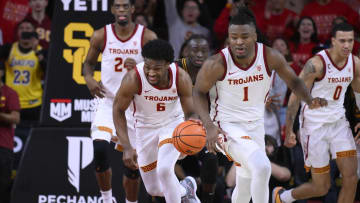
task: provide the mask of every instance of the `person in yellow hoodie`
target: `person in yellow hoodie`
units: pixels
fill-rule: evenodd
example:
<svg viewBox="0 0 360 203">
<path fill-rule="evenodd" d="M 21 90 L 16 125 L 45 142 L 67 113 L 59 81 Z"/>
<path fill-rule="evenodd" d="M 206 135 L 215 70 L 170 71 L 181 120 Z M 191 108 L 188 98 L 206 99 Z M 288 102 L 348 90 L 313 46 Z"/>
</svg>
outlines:
<svg viewBox="0 0 360 203">
<path fill-rule="evenodd" d="M 38 44 L 39 41 L 33 24 L 29 21 L 25 20 L 19 23 L 17 31 L 18 37 L 19 40 L 11 44 L 6 44 L 0 47 L 0 59 L 1 61 L 0 66 L 5 66 L 5 84 L 15 90 L 19 96 L 21 111 L 21 124 L 30 127 L 37 123 L 39 119 L 42 100 L 43 89 L 41 84 L 44 71 L 46 66 L 45 53 Z"/>
</svg>

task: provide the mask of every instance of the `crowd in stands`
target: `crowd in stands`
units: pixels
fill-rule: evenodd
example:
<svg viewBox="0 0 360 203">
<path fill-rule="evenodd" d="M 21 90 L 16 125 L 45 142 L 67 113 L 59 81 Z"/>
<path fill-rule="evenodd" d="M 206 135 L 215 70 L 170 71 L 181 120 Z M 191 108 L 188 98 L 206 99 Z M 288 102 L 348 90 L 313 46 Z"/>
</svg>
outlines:
<svg viewBox="0 0 360 203">
<path fill-rule="evenodd" d="M 133 18 L 136 23 L 144 25 L 155 32 L 158 37 L 169 41 L 174 49 L 176 58 L 186 57 L 188 53 L 186 42 L 192 34 L 203 34 L 209 41 L 212 54 L 216 53 L 227 45 L 227 35 L 229 20 L 237 11 L 237 6 L 245 4 L 254 12 L 257 22 L 257 27 L 266 38 L 265 44 L 276 49 L 283 55 L 296 74 L 300 73 L 306 61 L 319 51 L 330 47 L 330 31 L 334 25 L 346 21 L 355 27 L 355 41 L 352 53 L 360 57 L 360 0 L 224 0 L 220 1 L 206 0 L 136 0 Z M 31 128 L 38 126 L 43 94 L 43 89 L 46 84 L 45 74 L 50 42 L 52 9 L 56 0 L 2 0 L 0 4 L 0 77 L 4 80 L 0 82 L 0 192 L 9 190 L 11 166 L 13 161 L 12 156 L 13 141 L 14 129 L 17 136 L 27 137 Z M 272 174 L 269 186 L 271 191 L 276 186 L 281 185 L 285 187 L 295 186 L 305 182 L 311 178 L 305 171 L 301 147 L 299 143 L 295 148 L 289 149 L 283 146 L 286 110 L 290 91 L 278 75 L 274 75 L 273 84 L 266 107 L 265 119 L 266 139 L 266 152 L 272 164 Z M 232 190 L 234 186 L 235 174 L 234 165 L 223 156 L 219 155 L 219 166 L 214 202 L 230 202 Z M 196 157 L 190 156 L 178 162 L 176 172 L 180 179 L 188 175 L 200 177 L 199 162 Z M 328 203 L 336 202 L 341 182 L 336 164 L 331 163 L 332 186 L 328 194 L 324 197 L 314 200 Z M 350 90 L 347 97 L 347 115 L 349 121 L 355 121 L 360 118 L 360 114 Z M 25 64 L 17 62 L 22 60 L 31 61 Z M 359 185 L 356 199 L 360 200 Z M 360 157 L 360 151 L 358 147 L 358 157 Z M 31 72 L 26 67 L 32 67 Z M 201 185 L 199 177 L 197 181 Z"/>
</svg>

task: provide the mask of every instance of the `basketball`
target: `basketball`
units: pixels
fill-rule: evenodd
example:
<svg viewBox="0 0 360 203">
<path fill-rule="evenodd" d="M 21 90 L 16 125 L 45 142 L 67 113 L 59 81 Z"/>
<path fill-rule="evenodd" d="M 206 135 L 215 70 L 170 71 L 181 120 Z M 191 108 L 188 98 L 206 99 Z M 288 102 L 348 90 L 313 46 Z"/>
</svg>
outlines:
<svg viewBox="0 0 360 203">
<path fill-rule="evenodd" d="M 173 143 L 176 149 L 180 152 L 187 155 L 193 155 L 201 151 L 205 145 L 206 143 L 206 133 L 202 125 L 194 121 L 189 120 L 181 123 L 177 126 L 173 132 Z"/>
</svg>

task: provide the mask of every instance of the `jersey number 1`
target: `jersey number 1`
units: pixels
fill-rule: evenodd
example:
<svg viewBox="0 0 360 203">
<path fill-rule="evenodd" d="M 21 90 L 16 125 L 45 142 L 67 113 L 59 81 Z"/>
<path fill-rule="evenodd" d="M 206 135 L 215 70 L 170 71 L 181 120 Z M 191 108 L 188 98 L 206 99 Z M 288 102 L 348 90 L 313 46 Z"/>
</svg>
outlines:
<svg viewBox="0 0 360 203">
<path fill-rule="evenodd" d="M 243 101 L 248 101 L 248 87 L 244 87 L 244 96 Z"/>
</svg>

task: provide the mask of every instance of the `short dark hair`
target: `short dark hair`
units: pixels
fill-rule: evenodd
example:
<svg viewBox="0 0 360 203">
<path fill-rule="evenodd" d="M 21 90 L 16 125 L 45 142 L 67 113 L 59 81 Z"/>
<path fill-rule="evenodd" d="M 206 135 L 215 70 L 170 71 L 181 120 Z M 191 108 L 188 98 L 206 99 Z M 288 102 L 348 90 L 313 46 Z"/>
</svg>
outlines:
<svg viewBox="0 0 360 203">
<path fill-rule="evenodd" d="M 208 38 L 205 36 L 201 34 L 193 34 L 183 43 L 186 45 L 192 40 L 198 40 L 202 39 L 204 40 L 209 44 Z"/>
<path fill-rule="evenodd" d="M 129 0 L 130 4 L 133 5 L 135 4 L 135 0 Z M 110 6 L 113 6 L 115 0 L 110 0 Z"/>
<path fill-rule="evenodd" d="M 143 48 L 142 49 L 142 56 L 145 58 L 156 60 L 165 60 L 165 61 L 170 63 L 173 62 L 174 58 L 174 51 L 172 47 L 167 41 L 159 39 L 154 39 L 156 40 L 152 40 L 145 44 Z"/>
<path fill-rule="evenodd" d="M 354 27 L 353 29 L 352 25 L 349 24 L 344 22 L 345 23 L 342 23 L 334 25 L 333 29 L 332 27 L 331 35 L 332 37 L 336 37 L 336 32 L 339 31 L 346 31 L 344 32 L 354 31 Z"/>
<path fill-rule="evenodd" d="M 26 19 L 23 19 L 25 20 L 20 21 L 17 26 L 18 28 L 21 24 L 26 23 L 32 24 L 31 25 L 35 30 L 35 26 L 30 20 Z"/>
<path fill-rule="evenodd" d="M 239 8 L 238 6 L 238 11 L 236 15 L 230 18 L 229 25 L 244 25 L 248 24 L 254 26 L 256 30 L 257 38 L 257 42 L 263 43 L 264 44 L 268 46 L 270 46 L 270 44 L 268 38 L 261 32 L 257 26 L 256 21 L 256 19 L 253 13 L 248 7 L 244 6 L 240 6 Z"/>
<path fill-rule="evenodd" d="M 243 25 L 247 24 L 252 25 L 255 27 L 256 27 L 256 22 L 255 17 L 251 10 L 248 8 L 244 6 L 240 6 L 239 8 L 238 6 L 238 11 L 236 15 L 232 17 L 231 18 L 229 24 L 230 25 L 234 24 L 235 25 Z"/>
</svg>

